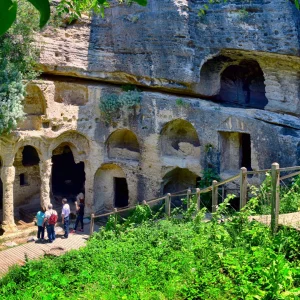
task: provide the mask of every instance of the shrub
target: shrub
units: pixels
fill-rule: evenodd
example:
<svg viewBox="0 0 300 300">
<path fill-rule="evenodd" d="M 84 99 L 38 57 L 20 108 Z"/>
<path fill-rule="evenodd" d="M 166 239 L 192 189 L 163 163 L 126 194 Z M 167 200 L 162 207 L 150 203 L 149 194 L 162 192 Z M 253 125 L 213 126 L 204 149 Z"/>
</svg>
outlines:
<svg viewBox="0 0 300 300">
<path fill-rule="evenodd" d="M 140 104 L 141 100 L 141 93 L 135 90 L 130 90 L 128 91 L 123 93 L 119 95 L 115 94 L 107 94 L 101 97 L 99 107 L 101 111 L 101 113 L 105 122 L 110 123 L 111 123 L 113 119 L 117 117 L 122 109 L 126 109 L 134 107 Z"/>
<path fill-rule="evenodd" d="M 15 72 L 12 74 L 8 74 L 7 72 L 0 69 L 0 134 L 8 133 L 17 128 L 17 123 L 24 117 L 23 106 L 23 101 L 25 93 L 25 87 L 22 82 L 22 78 L 20 73 Z"/>
</svg>

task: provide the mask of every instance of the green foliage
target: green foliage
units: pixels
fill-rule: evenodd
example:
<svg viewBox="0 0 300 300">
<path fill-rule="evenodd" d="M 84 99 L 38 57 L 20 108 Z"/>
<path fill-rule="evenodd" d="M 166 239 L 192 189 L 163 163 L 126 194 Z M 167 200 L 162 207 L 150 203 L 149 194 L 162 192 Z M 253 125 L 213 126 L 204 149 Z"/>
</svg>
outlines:
<svg viewBox="0 0 300 300">
<path fill-rule="evenodd" d="M 22 82 L 22 78 L 20 72 L 11 72 L 10 74 L 6 71 L 0 70 L 0 124 L 0 134 L 6 133 L 10 132 L 17 127 L 17 122 L 21 120 L 24 117 L 22 100 L 23 101 L 25 93 L 25 87 Z"/>
<path fill-rule="evenodd" d="M 23 101 L 25 93 L 25 86 L 23 80 L 33 80 L 38 74 L 36 67 L 36 63 L 38 56 L 38 50 L 33 46 L 34 36 L 34 31 L 38 26 L 35 17 L 36 13 L 33 7 L 23 1 L 19 1 L 17 20 L 7 33 L 6 33 L 0 37 L 0 134 L 7 133 L 16 128 L 18 122 L 23 118 Z M 25 22 L 29 16 L 32 17 Z"/>
<path fill-rule="evenodd" d="M 62 0 L 58 3 L 57 10 L 58 14 L 69 14 L 71 20 L 80 18 L 82 13 L 92 11 L 99 14 L 104 18 L 104 12 L 105 8 L 109 7 L 111 0 Z M 0 0 L 0 36 L 7 32 L 13 24 L 16 19 L 17 14 L 20 4 L 20 0 Z M 31 3 L 40 14 L 40 18 L 39 25 L 42 29 L 50 19 L 50 5 L 49 0 L 23 0 L 27 3 Z M 125 3 L 129 5 L 135 2 L 143 6 L 147 6 L 147 0 L 121 0 L 120 3 Z"/>
<path fill-rule="evenodd" d="M 297 176 L 289 185 L 280 187 L 280 214 L 287 213 L 296 212 L 300 210 L 300 176 Z M 252 197 L 257 199 L 259 204 L 256 209 L 256 214 L 270 214 L 271 210 L 271 175 L 268 173 L 266 173 L 266 177 L 262 184 L 258 188 L 254 186 L 251 187 L 251 191 Z"/>
<path fill-rule="evenodd" d="M 176 104 L 178 107 L 189 108 L 190 106 L 190 104 L 182 99 L 183 98 L 179 98 L 176 100 Z"/>
<path fill-rule="evenodd" d="M 212 185 L 212 181 L 215 180 L 220 181 L 220 177 L 216 170 L 212 168 L 206 168 L 203 170 L 203 174 L 200 181 L 199 182 L 199 186 L 197 186 L 201 189 L 208 187 Z M 201 202 L 206 208 L 210 210 L 212 206 L 212 197 L 211 193 L 206 193 L 201 195 Z"/>
<path fill-rule="evenodd" d="M 250 201 L 242 212 L 220 222 L 227 210 L 230 197 L 220 205 L 211 222 L 203 222 L 205 210 L 197 212 L 193 209 L 188 213 L 193 217 L 173 218 L 153 222 L 153 214 L 148 206 L 141 206 L 126 219 L 113 225 L 121 225 L 118 229 L 114 226 L 102 230 L 92 236 L 88 242 L 86 247 L 76 251 L 72 251 L 60 257 L 52 258 L 47 257 L 39 261 L 30 261 L 21 267 L 14 267 L 0 282 L 0 293 L 3 299 L 152 299 L 262 299 L 296 299 L 300 296 L 299 289 L 299 263 L 300 237 L 297 231 L 283 228 L 273 237 L 268 228 L 257 222 L 251 222 L 248 217 L 255 208 L 257 201 Z"/>
<path fill-rule="evenodd" d="M 129 91 L 121 93 L 120 95 L 114 94 L 107 94 L 101 97 L 99 107 L 101 111 L 101 113 L 105 122 L 109 123 L 113 122 L 111 121 L 118 116 L 121 110 L 130 108 L 135 107 L 140 104 L 141 98 L 141 93 L 136 90 L 129 90 Z"/>
</svg>

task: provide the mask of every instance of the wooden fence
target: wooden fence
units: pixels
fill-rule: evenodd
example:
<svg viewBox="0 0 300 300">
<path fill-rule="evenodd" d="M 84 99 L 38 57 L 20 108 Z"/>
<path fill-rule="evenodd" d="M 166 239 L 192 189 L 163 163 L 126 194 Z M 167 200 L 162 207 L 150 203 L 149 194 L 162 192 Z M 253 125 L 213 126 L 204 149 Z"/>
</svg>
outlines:
<svg viewBox="0 0 300 300">
<path fill-rule="evenodd" d="M 296 166 L 283 168 L 280 168 L 278 163 L 273 163 L 270 169 L 257 170 L 253 171 L 249 171 L 244 167 L 240 168 L 240 173 L 220 182 L 214 180 L 211 186 L 204 188 L 205 189 L 196 188 L 194 192 L 190 189 L 184 190 L 173 194 L 169 193 L 159 198 L 143 201 L 139 204 L 148 205 L 163 201 L 165 202 L 165 214 L 170 217 L 171 213 L 171 197 L 187 197 L 187 207 L 189 206 L 191 197 L 195 194 L 197 201 L 197 210 L 200 210 L 201 206 L 201 194 L 208 193 L 212 193 L 212 212 L 216 212 L 218 204 L 218 187 L 223 186 L 228 183 L 239 180 L 240 192 L 240 209 L 246 205 L 247 197 L 247 184 L 248 186 L 247 177 L 248 175 L 263 174 L 270 173 L 272 178 L 271 191 L 271 232 L 276 233 L 278 226 L 278 222 L 280 199 L 279 195 L 280 187 L 280 180 L 284 180 L 300 174 L 300 166 Z M 114 215 L 133 209 L 138 205 L 121 209 L 114 208 L 113 211 L 99 215 L 91 214 L 90 231 L 91 235 L 94 231 L 95 218 L 99 218 Z M 281 172 L 291 172 L 293 171 L 297 171 L 290 174 L 280 177 Z"/>
</svg>

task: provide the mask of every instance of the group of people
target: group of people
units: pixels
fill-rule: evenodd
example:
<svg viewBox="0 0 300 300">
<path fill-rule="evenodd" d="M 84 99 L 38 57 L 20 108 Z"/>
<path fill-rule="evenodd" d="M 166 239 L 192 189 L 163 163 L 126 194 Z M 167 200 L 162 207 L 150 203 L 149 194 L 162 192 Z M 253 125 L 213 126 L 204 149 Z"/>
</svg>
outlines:
<svg viewBox="0 0 300 300">
<path fill-rule="evenodd" d="M 53 205 L 49 204 L 47 209 L 43 208 L 37 213 L 36 217 L 38 229 L 37 235 L 38 241 L 45 241 L 44 237 L 45 229 L 47 230 L 48 240 L 49 243 L 52 243 L 56 238 L 55 230 L 55 226 L 58 220 L 58 216 L 57 211 L 53 209 Z M 76 209 L 76 220 L 74 229 L 72 229 L 70 233 L 76 233 L 77 228 L 80 222 L 82 228 L 77 231 L 83 231 L 84 225 L 83 221 L 85 204 L 84 203 L 84 196 L 82 192 L 77 196 L 77 200 L 75 201 Z M 70 219 L 70 214 L 71 212 L 70 207 L 66 198 L 63 198 L 62 200 L 63 208 L 62 206 L 61 219 L 64 230 L 64 235 L 61 237 L 67 239 L 69 235 Z"/>
</svg>

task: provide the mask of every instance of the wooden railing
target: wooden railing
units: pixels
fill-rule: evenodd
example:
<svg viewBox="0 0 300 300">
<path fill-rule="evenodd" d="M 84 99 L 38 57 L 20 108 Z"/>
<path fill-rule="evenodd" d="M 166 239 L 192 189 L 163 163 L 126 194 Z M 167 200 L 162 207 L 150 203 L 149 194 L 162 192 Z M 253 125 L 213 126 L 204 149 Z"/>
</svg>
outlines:
<svg viewBox="0 0 300 300">
<path fill-rule="evenodd" d="M 212 212 L 216 212 L 218 204 L 218 187 L 222 186 L 228 183 L 233 182 L 239 179 L 240 191 L 240 209 L 246 205 L 247 197 L 247 175 L 262 174 L 269 172 L 271 173 L 272 180 L 271 191 L 271 229 L 274 234 L 277 230 L 278 226 L 279 204 L 279 192 L 280 180 L 284 180 L 300 174 L 300 166 L 296 166 L 284 168 L 279 168 L 279 163 L 273 163 L 271 169 L 249 171 L 244 167 L 240 168 L 240 173 L 220 182 L 214 180 L 210 186 L 203 189 L 197 188 L 195 192 L 190 189 L 184 190 L 173 194 L 169 193 L 159 198 L 145 200 L 135 206 L 133 206 L 121 209 L 114 208 L 112 212 L 105 213 L 99 215 L 91 214 L 90 231 L 91 235 L 94 231 L 95 219 L 108 216 L 113 215 L 134 209 L 138 205 L 148 205 L 163 201 L 165 202 L 165 214 L 170 217 L 171 213 L 171 197 L 187 197 L 187 207 L 189 207 L 191 197 L 195 195 L 197 200 L 197 210 L 200 210 L 201 206 L 201 194 L 212 192 Z M 288 172 L 299 170 L 299 171 L 280 177 L 280 172 Z"/>
</svg>

